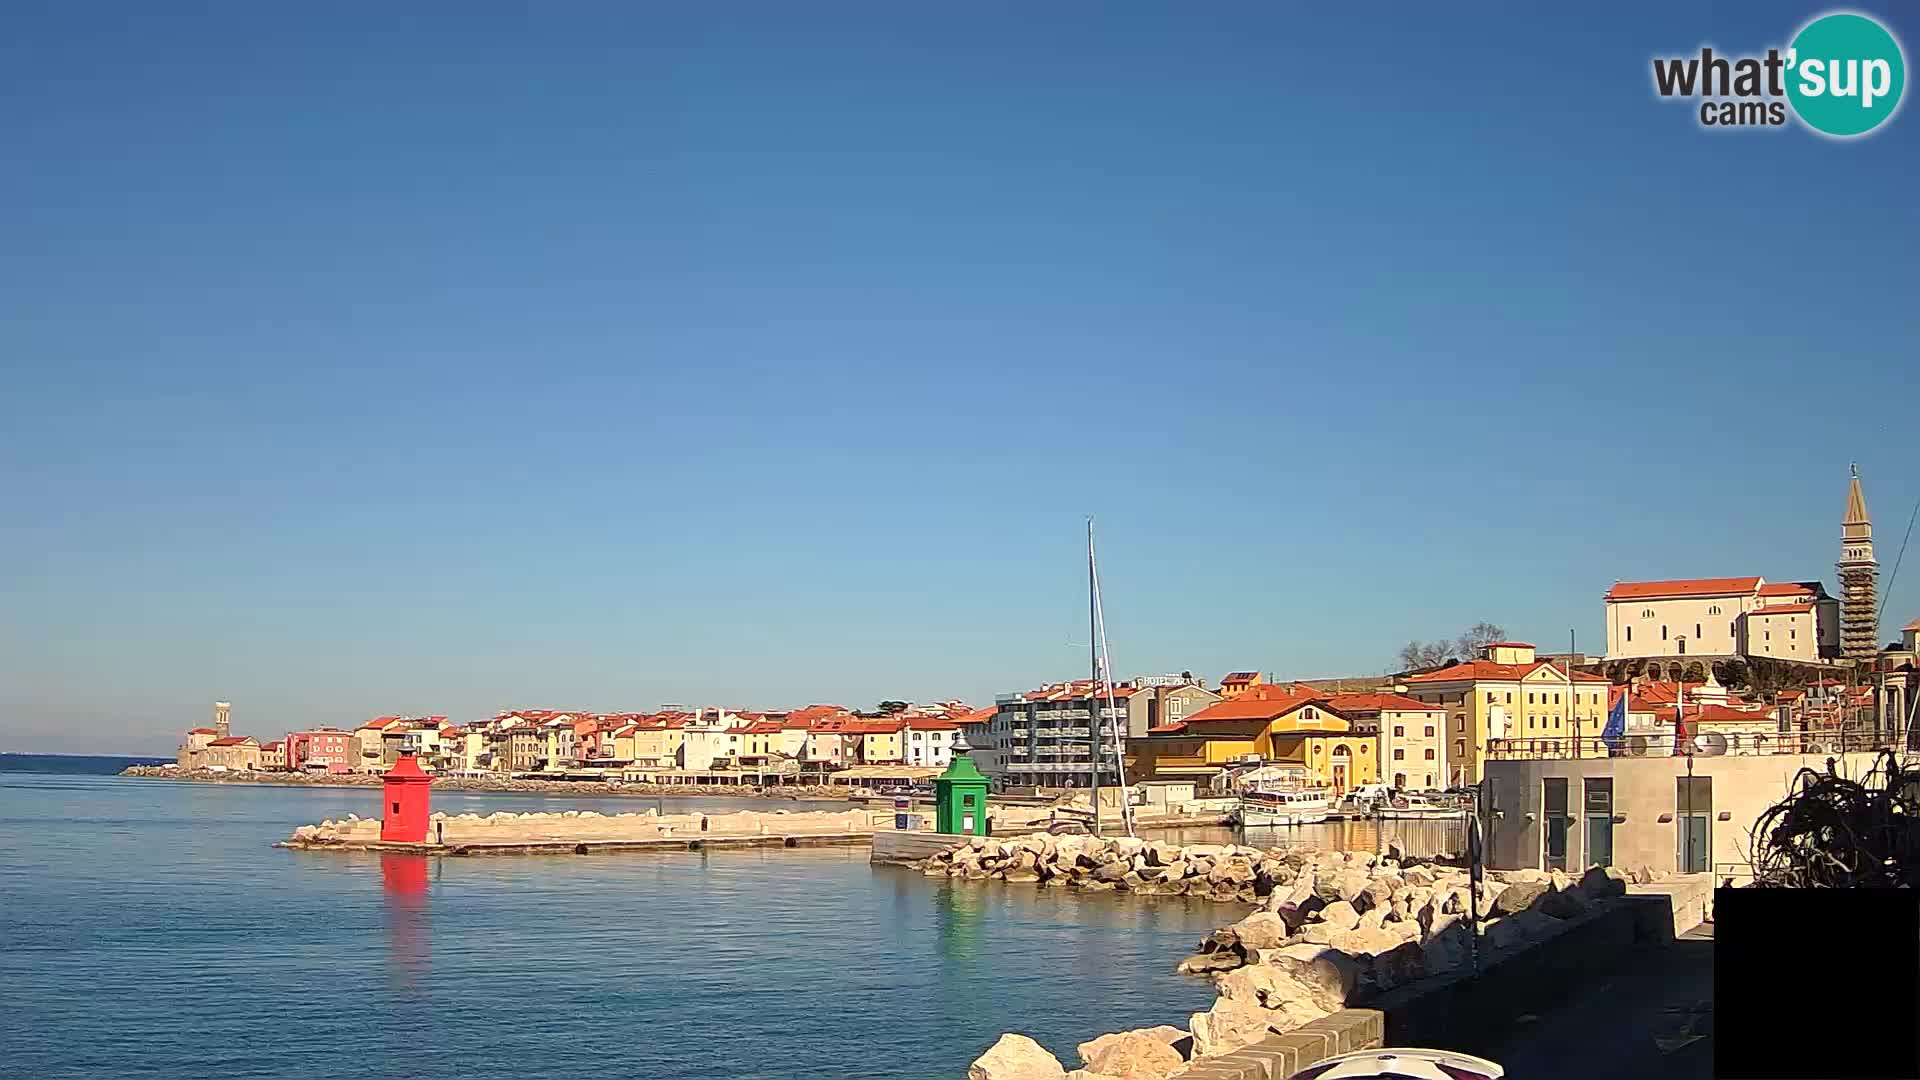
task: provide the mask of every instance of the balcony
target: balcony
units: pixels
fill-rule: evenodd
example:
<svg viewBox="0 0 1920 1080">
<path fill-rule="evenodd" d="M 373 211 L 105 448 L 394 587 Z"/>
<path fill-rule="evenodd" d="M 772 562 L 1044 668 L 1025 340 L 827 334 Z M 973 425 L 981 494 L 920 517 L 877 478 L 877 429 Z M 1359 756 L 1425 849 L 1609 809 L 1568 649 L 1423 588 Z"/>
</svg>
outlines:
<svg viewBox="0 0 1920 1080">
<path fill-rule="evenodd" d="M 1645 733 L 1628 732 L 1611 747 L 1599 737 L 1510 739 L 1488 740 L 1484 761 L 1495 761 L 1648 758 L 1686 756 L 1686 747 L 1677 748 L 1671 732 Z M 1831 732 L 1761 734 L 1750 732 L 1727 733 L 1707 732 L 1700 736 L 1717 749 L 1723 739 L 1725 756 L 1826 756 L 1847 753 L 1865 753 L 1896 748 L 1890 739 L 1867 732 Z M 1699 748 L 1694 749 L 1695 755 L 1708 756 Z"/>
</svg>

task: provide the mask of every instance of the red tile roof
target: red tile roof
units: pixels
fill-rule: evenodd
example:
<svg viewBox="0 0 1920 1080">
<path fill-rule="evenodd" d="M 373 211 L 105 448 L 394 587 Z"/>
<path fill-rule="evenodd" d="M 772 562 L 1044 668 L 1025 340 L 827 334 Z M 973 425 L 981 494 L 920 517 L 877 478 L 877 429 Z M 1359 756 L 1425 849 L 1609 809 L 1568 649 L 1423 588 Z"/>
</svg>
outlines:
<svg viewBox="0 0 1920 1080">
<path fill-rule="evenodd" d="M 1340 712 L 1411 711 L 1432 712 L 1446 712 L 1442 705 L 1422 702 L 1407 696 L 1388 692 L 1330 694 L 1326 699 L 1328 706 Z"/>
<path fill-rule="evenodd" d="M 1605 595 L 1606 600 L 1650 599 L 1743 594 L 1753 593 L 1763 581 L 1759 576 L 1635 582 L 1616 582 Z"/>
<path fill-rule="evenodd" d="M 1161 725 L 1151 730 L 1180 730 L 1187 725 L 1215 721 L 1251 720 L 1271 720 L 1310 702 L 1324 700 L 1324 695 L 1313 693 L 1297 693 L 1285 688 L 1261 685 L 1249 687 L 1247 692 L 1232 699 L 1217 702 L 1179 721 Z"/>
<path fill-rule="evenodd" d="M 213 740 L 207 745 L 212 746 L 218 746 L 223 747 L 243 745 L 255 741 L 250 737 L 227 737 Z"/>
<path fill-rule="evenodd" d="M 1904 631 L 1920 631 L 1920 617 L 1906 624 L 1902 629 Z"/>
<path fill-rule="evenodd" d="M 1556 676 L 1562 679 L 1566 678 L 1565 670 L 1547 660 L 1518 664 L 1503 664 L 1488 660 L 1475 660 L 1460 663 L 1432 672 L 1407 677 L 1408 682 L 1439 682 L 1473 680 L 1502 681 L 1517 681 L 1544 667 L 1552 669 Z M 1607 679 L 1601 676 L 1575 671 L 1572 677 L 1576 683 L 1607 683 Z"/>
<path fill-rule="evenodd" d="M 188 735 L 199 734 L 217 735 L 217 730 L 212 728 L 200 727 L 189 729 Z"/>
<path fill-rule="evenodd" d="M 1689 705 L 1685 714 L 1685 721 L 1690 726 L 1697 722 L 1713 723 L 1718 722 L 1773 722 L 1773 717 L 1769 712 L 1740 710 L 1714 704 L 1697 706 Z M 1660 723 L 1672 724 L 1674 717 L 1674 705 L 1668 704 L 1653 707 L 1652 711 Z"/>
<path fill-rule="evenodd" d="M 911 730 L 918 731 L 956 731 L 960 728 L 957 722 L 943 718 L 929 717 L 916 717 L 909 719 L 906 726 Z"/>
<path fill-rule="evenodd" d="M 977 724 L 990 722 L 997 713 L 997 706 L 989 706 L 967 713 L 958 719 L 956 723 L 965 724 Z"/>
<path fill-rule="evenodd" d="M 1804 584 L 1792 582 L 1778 582 L 1761 585 L 1757 594 L 1762 597 L 1783 596 L 1813 595 L 1813 591 L 1810 587 Z"/>
</svg>

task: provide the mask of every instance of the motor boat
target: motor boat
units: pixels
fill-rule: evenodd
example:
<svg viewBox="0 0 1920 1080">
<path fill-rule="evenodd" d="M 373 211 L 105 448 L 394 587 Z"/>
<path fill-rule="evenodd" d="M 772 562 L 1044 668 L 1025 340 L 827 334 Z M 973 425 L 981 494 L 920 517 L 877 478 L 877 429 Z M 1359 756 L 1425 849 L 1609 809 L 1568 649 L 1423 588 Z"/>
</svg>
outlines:
<svg viewBox="0 0 1920 1080">
<path fill-rule="evenodd" d="M 1285 790 L 1250 790 L 1242 793 L 1235 814 L 1236 822 L 1243 827 L 1291 827 L 1326 822 L 1332 811 L 1332 800 L 1325 790 L 1297 788 Z"/>
<path fill-rule="evenodd" d="M 1458 803 L 1440 800 L 1428 795 L 1404 792 L 1377 804 L 1374 810 L 1374 817 L 1385 820 L 1462 820 L 1467 816 L 1468 810 Z"/>
</svg>

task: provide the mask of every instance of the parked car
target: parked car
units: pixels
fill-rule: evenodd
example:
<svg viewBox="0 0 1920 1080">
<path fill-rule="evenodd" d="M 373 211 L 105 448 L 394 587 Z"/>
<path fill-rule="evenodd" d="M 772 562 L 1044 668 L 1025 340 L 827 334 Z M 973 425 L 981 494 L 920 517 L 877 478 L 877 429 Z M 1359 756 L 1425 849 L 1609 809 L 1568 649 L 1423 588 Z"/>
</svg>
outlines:
<svg viewBox="0 0 1920 1080">
<path fill-rule="evenodd" d="M 1382 1048 L 1351 1052 L 1324 1059 L 1293 1074 L 1288 1080 L 1500 1080 L 1505 1075 L 1503 1067 L 1492 1061 L 1453 1051 L 1415 1048 Z"/>
</svg>

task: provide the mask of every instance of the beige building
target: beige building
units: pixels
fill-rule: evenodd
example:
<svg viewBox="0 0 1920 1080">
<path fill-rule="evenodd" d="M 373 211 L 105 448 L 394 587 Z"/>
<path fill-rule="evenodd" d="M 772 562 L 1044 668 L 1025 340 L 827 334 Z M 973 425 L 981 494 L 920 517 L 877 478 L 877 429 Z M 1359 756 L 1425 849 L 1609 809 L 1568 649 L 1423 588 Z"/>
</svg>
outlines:
<svg viewBox="0 0 1920 1080">
<path fill-rule="evenodd" d="M 1490 738 L 1538 740 L 1543 750 L 1554 747 L 1600 756 L 1606 752 L 1599 741 L 1609 700 L 1609 683 L 1604 677 L 1575 671 L 1536 658 L 1534 645 L 1505 641 L 1486 646 L 1483 657 L 1405 679 L 1409 698 L 1445 708 L 1444 744 L 1445 788 L 1479 782 Z"/>
<path fill-rule="evenodd" d="M 1208 689 L 1196 680 L 1183 675 L 1135 677 L 1128 684 L 1136 688 L 1127 698 L 1127 738 L 1145 737 L 1149 729 L 1167 723 L 1180 721 L 1222 700 L 1223 694 Z"/>
<path fill-rule="evenodd" d="M 214 702 L 213 707 L 214 720 L 212 727 L 197 727 L 189 730 L 177 750 L 176 765 L 186 769 L 201 768 L 213 763 L 206 753 L 214 741 L 230 738 L 230 702 Z"/>
<path fill-rule="evenodd" d="M 1497 869 L 1562 868 L 1572 873 L 1596 864 L 1682 873 L 1711 873 L 1717 881 L 1748 882 L 1751 831 L 1762 813 L 1785 795 L 1800 768 L 1825 771 L 1828 753 L 1770 753 L 1766 754 L 1624 757 L 1604 759 L 1500 760 L 1486 764 L 1485 828 L 1488 865 Z M 1838 753 L 1835 767 L 1843 776 L 1863 776 L 1876 764 L 1873 753 Z"/>
<path fill-rule="evenodd" d="M 204 767 L 221 767 L 231 770 L 254 770 L 261 766 L 261 747 L 253 737 L 230 737 L 212 739 L 203 751 L 201 760 Z"/>
<path fill-rule="evenodd" d="M 1814 661 L 1839 655 L 1839 605 L 1818 582 L 1770 583 L 1758 576 L 1617 583 L 1605 594 L 1608 660 L 1662 657 L 1742 655 Z"/>
<path fill-rule="evenodd" d="M 1329 706 L 1349 719 L 1355 733 L 1375 737 L 1381 781 L 1397 789 L 1432 790 L 1448 787 L 1445 726 L 1447 711 L 1443 705 L 1421 701 L 1403 694 L 1378 692 L 1329 695 L 1325 700 Z"/>
</svg>

